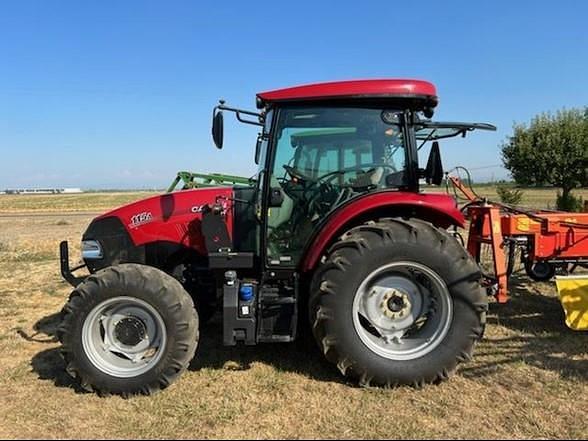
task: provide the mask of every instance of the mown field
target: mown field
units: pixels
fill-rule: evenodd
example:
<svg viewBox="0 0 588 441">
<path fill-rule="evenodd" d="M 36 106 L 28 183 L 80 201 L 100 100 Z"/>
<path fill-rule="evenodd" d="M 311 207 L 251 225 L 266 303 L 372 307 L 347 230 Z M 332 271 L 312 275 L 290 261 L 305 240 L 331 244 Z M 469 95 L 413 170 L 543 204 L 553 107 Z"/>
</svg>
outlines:
<svg viewBox="0 0 588 441">
<path fill-rule="evenodd" d="M 505 306 L 492 305 L 486 336 L 477 349 L 474 360 L 462 366 L 457 375 L 447 382 L 422 388 L 362 389 L 346 382 L 322 357 L 311 342 L 303 340 L 291 345 L 264 345 L 248 348 L 222 348 L 220 323 L 214 322 L 204 328 L 196 356 L 189 370 L 173 386 L 155 396 L 124 399 L 83 393 L 66 375 L 54 337 L 57 314 L 71 290 L 59 277 L 57 246 L 65 238 L 75 245 L 94 214 L 147 195 L 143 193 L 91 194 L 64 196 L 0 196 L 0 438 L 221 438 L 443 438 L 588 438 L 588 335 L 566 329 L 553 283 L 532 283 L 520 272 L 515 276 L 512 302 Z M 546 207 L 556 193 L 545 190 L 526 191 L 525 205 Z M 79 257 L 79 250 L 74 247 L 73 258 Z M 493 190 L 476 188 L 480 193 Z"/>
<path fill-rule="evenodd" d="M 93 192 L 91 193 L 52 195 L 0 195 L 0 213 L 8 214 L 13 213 L 32 212 L 36 213 L 85 212 L 102 212 L 134 201 L 155 194 L 152 192 L 117 192 L 109 193 Z"/>
</svg>

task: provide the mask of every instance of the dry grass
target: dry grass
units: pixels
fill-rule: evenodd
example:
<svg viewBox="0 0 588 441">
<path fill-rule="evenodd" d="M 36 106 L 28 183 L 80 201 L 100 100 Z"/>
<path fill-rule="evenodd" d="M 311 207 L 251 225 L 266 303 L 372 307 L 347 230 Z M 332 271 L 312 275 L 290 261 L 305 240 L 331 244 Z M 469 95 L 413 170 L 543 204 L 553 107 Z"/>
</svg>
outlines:
<svg viewBox="0 0 588 441">
<path fill-rule="evenodd" d="M 344 382 L 332 367 L 324 363 L 312 344 L 304 340 L 292 345 L 264 345 L 248 348 L 227 348 L 220 346 L 221 328 L 217 322 L 205 327 L 196 358 L 188 372 L 168 390 L 154 396 L 126 400 L 116 397 L 103 398 L 78 391 L 66 374 L 53 338 L 57 314 L 71 289 L 60 279 L 56 251 L 59 241 L 66 238 L 76 244 L 91 216 L 59 213 L 55 215 L 4 217 L 0 208 L 0 438 L 220 438 L 307 438 L 442 438 L 586 438 L 588 434 L 588 333 L 574 333 L 565 327 L 553 284 L 532 284 L 521 276 L 510 305 L 492 308 L 485 339 L 477 349 L 475 359 L 461 368 L 458 374 L 448 382 L 418 390 L 402 388 L 391 390 L 361 389 Z M 93 207 L 86 200 L 84 210 L 99 210 L 107 203 L 97 198 Z M 55 198 L 52 207 L 65 207 L 61 196 Z"/>
</svg>

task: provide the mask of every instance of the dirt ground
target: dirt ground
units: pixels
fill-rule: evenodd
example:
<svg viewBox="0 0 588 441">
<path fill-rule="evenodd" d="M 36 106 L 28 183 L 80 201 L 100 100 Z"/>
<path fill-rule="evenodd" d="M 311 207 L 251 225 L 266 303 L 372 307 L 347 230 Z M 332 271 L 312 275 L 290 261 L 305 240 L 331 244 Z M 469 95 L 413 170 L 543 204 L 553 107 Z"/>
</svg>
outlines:
<svg viewBox="0 0 588 441">
<path fill-rule="evenodd" d="M 76 245 L 93 214 L 145 195 L 128 193 L 121 195 L 51 196 L 0 196 L 0 438 L 337 438 L 588 438 L 588 334 L 567 330 L 553 283 L 532 283 L 522 275 L 515 276 L 512 302 L 505 306 L 492 305 L 485 339 L 477 348 L 474 360 L 462 366 L 457 375 L 444 384 L 422 388 L 363 389 L 347 383 L 308 341 L 287 345 L 264 345 L 248 348 L 222 348 L 220 323 L 214 322 L 203 329 L 199 350 L 189 370 L 171 387 L 155 396 L 124 399 L 117 397 L 102 398 L 79 390 L 65 372 L 54 337 L 57 316 L 71 289 L 59 276 L 57 246 L 63 238 Z M 79 257 L 79 249 L 74 247 L 73 258 Z"/>
</svg>

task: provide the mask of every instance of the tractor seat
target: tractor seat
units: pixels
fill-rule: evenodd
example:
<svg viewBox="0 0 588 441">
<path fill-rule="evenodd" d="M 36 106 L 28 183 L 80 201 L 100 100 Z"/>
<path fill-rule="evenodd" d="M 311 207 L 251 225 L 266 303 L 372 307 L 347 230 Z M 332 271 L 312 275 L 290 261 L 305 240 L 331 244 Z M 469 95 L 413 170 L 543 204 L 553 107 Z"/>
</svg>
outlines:
<svg viewBox="0 0 588 441">
<path fill-rule="evenodd" d="M 382 187 L 382 183 L 384 176 L 385 171 L 384 167 L 375 167 L 369 170 L 358 174 L 356 178 L 352 179 L 351 181 L 354 187 L 358 188 L 368 188 L 375 187 L 379 188 Z"/>
<path fill-rule="evenodd" d="M 385 170 L 384 167 L 377 167 L 367 172 L 370 176 L 371 183 L 375 186 L 380 187 L 383 179 Z"/>
</svg>

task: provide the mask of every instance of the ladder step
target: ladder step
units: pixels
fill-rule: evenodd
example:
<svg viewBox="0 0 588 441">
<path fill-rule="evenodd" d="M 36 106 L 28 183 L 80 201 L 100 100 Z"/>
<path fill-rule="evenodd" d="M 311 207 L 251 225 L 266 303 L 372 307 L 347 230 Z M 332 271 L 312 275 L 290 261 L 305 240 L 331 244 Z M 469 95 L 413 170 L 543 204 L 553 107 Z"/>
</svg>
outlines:
<svg viewBox="0 0 588 441">
<path fill-rule="evenodd" d="M 267 296 L 261 298 L 261 305 L 274 305 L 291 304 L 295 304 L 296 302 L 296 298 L 294 297 L 276 297 L 278 296 L 272 297 Z"/>
<path fill-rule="evenodd" d="M 258 342 L 267 343 L 287 343 L 292 342 L 294 341 L 294 337 L 286 335 L 272 335 L 268 336 L 259 336 L 258 338 Z"/>
</svg>

